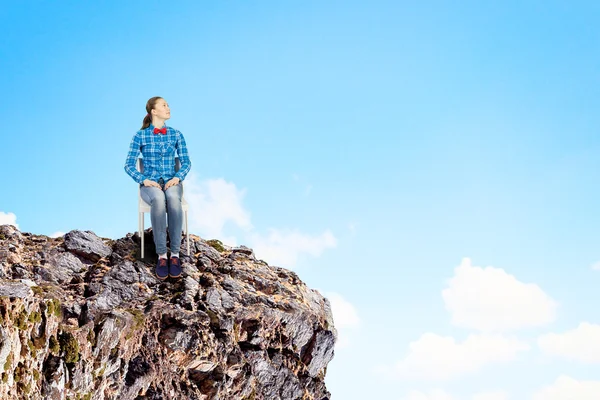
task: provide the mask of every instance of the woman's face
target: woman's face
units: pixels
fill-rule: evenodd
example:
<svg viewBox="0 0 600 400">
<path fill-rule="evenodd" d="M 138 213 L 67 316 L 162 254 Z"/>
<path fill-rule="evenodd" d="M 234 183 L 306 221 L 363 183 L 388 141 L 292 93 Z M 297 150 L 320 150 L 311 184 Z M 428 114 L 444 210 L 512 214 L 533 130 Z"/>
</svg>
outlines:
<svg viewBox="0 0 600 400">
<path fill-rule="evenodd" d="M 163 99 L 158 99 L 152 112 L 153 115 L 163 120 L 168 120 L 170 117 L 170 109 L 167 102 Z"/>
</svg>

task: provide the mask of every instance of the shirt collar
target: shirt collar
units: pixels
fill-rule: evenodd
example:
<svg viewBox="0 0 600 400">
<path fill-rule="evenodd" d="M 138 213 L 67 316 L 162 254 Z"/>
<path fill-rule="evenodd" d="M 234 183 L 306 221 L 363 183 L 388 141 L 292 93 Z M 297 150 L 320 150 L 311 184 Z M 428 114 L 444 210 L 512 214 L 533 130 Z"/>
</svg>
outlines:
<svg viewBox="0 0 600 400">
<path fill-rule="evenodd" d="M 154 130 L 155 126 L 151 123 L 147 129 L 151 130 L 152 131 Z M 162 126 L 168 129 L 170 128 L 165 124 Z M 162 128 L 163 127 L 159 128 L 162 129 Z"/>
</svg>

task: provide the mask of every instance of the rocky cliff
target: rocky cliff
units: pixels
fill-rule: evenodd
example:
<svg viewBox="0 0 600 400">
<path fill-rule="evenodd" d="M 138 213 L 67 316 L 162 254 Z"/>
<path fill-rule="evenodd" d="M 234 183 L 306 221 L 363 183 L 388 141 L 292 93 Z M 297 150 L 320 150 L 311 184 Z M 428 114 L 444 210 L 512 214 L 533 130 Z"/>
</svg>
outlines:
<svg viewBox="0 0 600 400">
<path fill-rule="evenodd" d="M 0 399 L 61 399 L 86 400 L 199 399 L 272 400 L 281 399 L 326 400 L 331 397 L 324 384 L 327 363 L 332 359 L 336 334 L 328 301 L 316 291 L 307 287 L 294 272 L 273 266 L 255 258 L 251 248 L 231 248 L 191 235 L 191 254 L 182 253 L 184 276 L 177 280 L 158 281 L 153 274 L 153 259 L 139 260 L 139 234 L 130 234 L 115 241 L 98 237 L 90 231 L 71 231 L 59 239 L 22 232 L 9 225 L 1 225 L 0 232 Z M 147 230 L 145 239 L 148 254 L 153 254 L 151 230 Z"/>
</svg>

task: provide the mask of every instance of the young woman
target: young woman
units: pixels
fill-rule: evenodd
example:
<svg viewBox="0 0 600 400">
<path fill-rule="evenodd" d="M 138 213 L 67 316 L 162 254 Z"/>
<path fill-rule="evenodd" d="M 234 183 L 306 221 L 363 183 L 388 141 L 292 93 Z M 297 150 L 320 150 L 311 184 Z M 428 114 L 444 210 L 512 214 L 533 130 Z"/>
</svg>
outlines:
<svg viewBox="0 0 600 400">
<path fill-rule="evenodd" d="M 155 273 L 158 278 L 163 280 L 170 276 L 176 278 L 180 276 L 182 271 L 179 255 L 181 245 L 183 217 L 181 198 L 182 194 L 182 182 L 190 170 L 191 164 L 185 140 L 181 132 L 165 125 L 165 121 L 170 118 L 170 109 L 167 102 L 162 97 L 152 97 L 146 104 L 147 115 L 144 117 L 141 129 L 135 133 L 131 142 L 125 165 L 125 171 L 141 186 L 140 193 L 143 200 L 151 205 L 151 223 L 154 241 L 158 257 Z M 143 159 L 143 173 L 139 172 L 136 167 L 137 158 L 141 152 Z M 167 260 L 167 225 L 170 241 L 171 257 Z M 175 158 L 177 154 L 181 163 L 179 171 L 175 172 Z"/>
</svg>

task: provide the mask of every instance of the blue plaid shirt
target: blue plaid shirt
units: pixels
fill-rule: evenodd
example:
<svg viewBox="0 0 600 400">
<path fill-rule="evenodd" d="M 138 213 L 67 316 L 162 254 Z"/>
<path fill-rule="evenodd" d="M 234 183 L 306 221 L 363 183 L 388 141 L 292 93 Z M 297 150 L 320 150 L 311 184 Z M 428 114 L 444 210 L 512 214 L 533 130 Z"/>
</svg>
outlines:
<svg viewBox="0 0 600 400">
<path fill-rule="evenodd" d="M 152 133 L 155 127 L 151 124 L 148 128 L 137 131 L 131 142 L 124 167 L 127 174 L 131 176 L 136 182 L 141 184 L 146 179 L 157 182 L 162 178 L 165 183 L 176 176 L 182 182 L 190 170 L 191 164 L 185 140 L 181 132 L 165 125 L 167 131 L 165 135 Z M 143 174 L 138 171 L 136 167 L 136 162 L 141 152 L 143 159 Z M 176 153 L 181 163 L 179 171 L 175 172 L 175 159 Z"/>
</svg>

